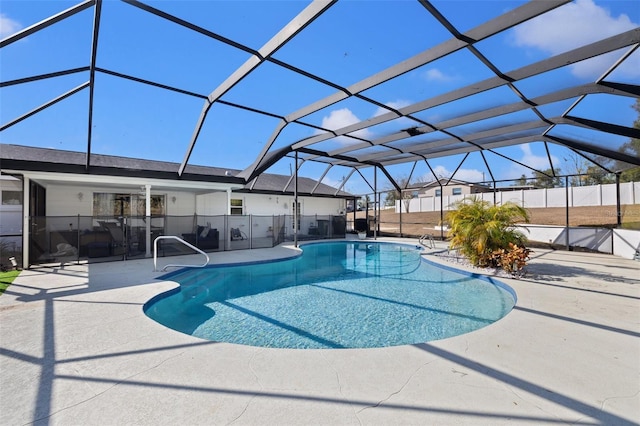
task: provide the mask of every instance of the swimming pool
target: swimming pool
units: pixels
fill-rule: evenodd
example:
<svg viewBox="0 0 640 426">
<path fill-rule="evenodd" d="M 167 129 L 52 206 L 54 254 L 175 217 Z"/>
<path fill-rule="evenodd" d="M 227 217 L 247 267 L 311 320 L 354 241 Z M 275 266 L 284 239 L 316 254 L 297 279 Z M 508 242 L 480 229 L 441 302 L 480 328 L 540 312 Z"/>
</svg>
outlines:
<svg viewBox="0 0 640 426">
<path fill-rule="evenodd" d="M 146 315 L 169 328 L 204 339 L 256 346 L 284 348 L 363 348 L 393 346 L 437 340 L 466 333 L 488 325 L 505 316 L 515 305 L 515 294 L 511 288 L 493 279 L 460 272 L 425 261 L 418 246 L 392 243 L 339 241 L 326 243 L 310 243 L 302 246 L 302 256 L 287 260 L 180 270 L 161 278 L 178 281 L 181 287 L 155 297 L 143 306 Z"/>
</svg>

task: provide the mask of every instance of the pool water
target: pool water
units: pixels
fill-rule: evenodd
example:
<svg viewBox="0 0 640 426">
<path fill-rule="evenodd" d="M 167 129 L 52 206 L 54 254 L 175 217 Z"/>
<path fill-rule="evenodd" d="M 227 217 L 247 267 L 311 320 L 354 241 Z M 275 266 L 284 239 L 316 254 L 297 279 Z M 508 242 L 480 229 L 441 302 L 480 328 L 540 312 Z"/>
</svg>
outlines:
<svg viewBox="0 0 640 426">
<path fill-rule="evenodd" d="M 179 288 L 156 297 L 145 305 L 145 313 L 151 318 L 172 329 L 204 339 L 256 346 L 283 348 L 363 348 L 392 346 L 425 342 L 467 333 L 493 323 L 507 314 L 515 305 L 515 293 L 507 286 L 490 278 L 480 277 L 435 265 L 422 259 L 420 247 L 402 244 L 342 241 L 326 243 L 312 243 L 302 246 L 302 255 L 290 260 L 182 270 L 163 277 L 181 283 Z"/>
</svg>

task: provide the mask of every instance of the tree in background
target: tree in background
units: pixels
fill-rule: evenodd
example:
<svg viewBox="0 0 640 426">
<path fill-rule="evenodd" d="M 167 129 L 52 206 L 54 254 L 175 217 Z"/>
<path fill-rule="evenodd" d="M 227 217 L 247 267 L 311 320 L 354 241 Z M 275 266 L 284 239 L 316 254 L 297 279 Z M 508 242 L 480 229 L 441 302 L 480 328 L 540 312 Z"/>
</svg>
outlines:
<svg viewBox="0 0 640 426">
<path fill-rule="evenodd" d="M 402 200 L 405 208 L 405 212 L 409 213 L 410 201 L 413 198 L 415 198 L 414 190 L 408 190 L 400 192 L 401 191 L 393 190 L 389 190 L 386 194 L 385 203 L 384 201 L 385 206 L 391 206 L 395 205 L 395 201 Z M 403 189 L 407 184 L 408 178 L 404 177 L 397 180 L 398 185 Z"/>
<path fill-rule="evenodd" d="M 611 162 L 609 159 L 599 156 L 592 161 L 576 152 L 572 152 L 564 159 L 567 164 L 566 174 L 571 175 L 570 182 L 571 186 L 585 186 L 603 184 L 615 183 L 615 177 L 604 169 L 595 163 L 606 165 Z"/>
<path fill-rule="evenodd" d="M 586 176 L 583 176 L 587 170 L 588 166 L 588 161 L 582 156 L 576 152 L 572 151 L 563 159 L 567 164 L 566 174 L 571 175 L 570 182 L 572 186 L 581 186 L 585 185 L 584 181 Z"/>
<path fill-rule="evenodd" d="M 514 186 L 526 186 L 527 184 L 527 178 L 525 174 L 522 174 L 520 178 L 515 181 Z"/>
<path fill-rule="evenodd" d="M 398 191 L 394 190 L 390 190 L 386 192 L 386 194 L 384 204 L 386 206 L 394 206 L 399 197 L 399 195 Z"/>
<path fill-rule="evenodd" d="M 552 169 L 550 168 L 545 170 L 539 171 L 534 171 L 533 175 L 534 175 L 532 183 L 539 188 L 551 188 L 564 186 L 561 178 L 557 176 L 562 172 L 559 168 Z"/>
<path fill-rule="evenodd" d="M 620 147 L 620 152 L 640 158 L 640 139 L 632 138 Z M 622 182 L 630 182 L 628 181 L 640 182 L 640 167 L 636 166 L 622 172 L 620 177 Z M 633 126 L 636 129 L 640 129 L 640 99 L 637 99 L 632 107 L 638 114 Z"/>
<path fill-rule="evenodd" d="M 608 173 L 603 169 L 595 165 L 591 165 L 587 167 L 585 176 L 583 176 L 583 185 L 591 185 L 608 184 L 615 183 L 615 178 L 612 174 Z"/>
</svg>

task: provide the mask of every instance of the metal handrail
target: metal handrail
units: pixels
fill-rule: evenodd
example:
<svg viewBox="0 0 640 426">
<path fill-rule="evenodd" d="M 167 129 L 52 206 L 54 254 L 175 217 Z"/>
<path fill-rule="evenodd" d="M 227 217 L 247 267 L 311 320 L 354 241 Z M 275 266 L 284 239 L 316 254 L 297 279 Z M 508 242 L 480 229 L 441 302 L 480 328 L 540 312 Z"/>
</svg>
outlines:
<svg viewBox="0 0 640 426">
<path fill-rule="evenodd" d="M 206 260 L 204 264 L 200 265 L 193 265 L 171 264 L 167 265 L 162 268 L 161 271 L 165 272 L 167 268 L 172 267 L 204 267 L 208 265 L 210 259 L 208 255 L 203 251 L 195 246 L 176 236 L 158 236 L 154 241 L 154 251 L 153 255 L 154 259 L 154 272 L 158 271 L 157 270 L 157 249 L 158 241 L 162 239 L 171 239 L 176 240 L 191 248 L 196 251 L 205 256 Z"/>
<path fill-rule="evenodd" d="M 419 239 L 419 243 L 424 246 L 433 249 L 435 248 L 435 243 L 434 239 L 432 235 L 428 233 L 422 235 Z M 425 245 L 425 240 L 428 241 L 428 246 L 426 243 Z"/>
</svg>

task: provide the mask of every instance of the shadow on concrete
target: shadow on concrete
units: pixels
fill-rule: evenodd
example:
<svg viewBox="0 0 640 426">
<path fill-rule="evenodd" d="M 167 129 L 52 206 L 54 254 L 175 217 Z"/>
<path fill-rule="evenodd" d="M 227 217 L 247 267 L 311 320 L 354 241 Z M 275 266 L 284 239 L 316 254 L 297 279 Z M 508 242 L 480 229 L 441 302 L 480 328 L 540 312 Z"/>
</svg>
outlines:
<svg viewBox="0 0 640 426">
<path fill-rule="evenodd" d="M 417 348 L 476 372 L 490 377 L 505 384 L 519 389 L 565 407 L 569 409 L 580 413 L 586 417 L 593 419 L 591 424 L 612 425 L 635 425 L 635 423 L 611 413 L 604 411 L 600 408 L 585 403 L 569 396 L 550 391 L 543 386 L 520 378 L 508 373 L 475 361 L 471 359 L 437 347 L 427 343 L 413 345 Z M 570 422 L 572 425 L 576 420 L 568 420 L 554 419 L 558 422 Z M 579 423 L 584 424 L 585 418 L 580 418 Z"/>
</svg>

